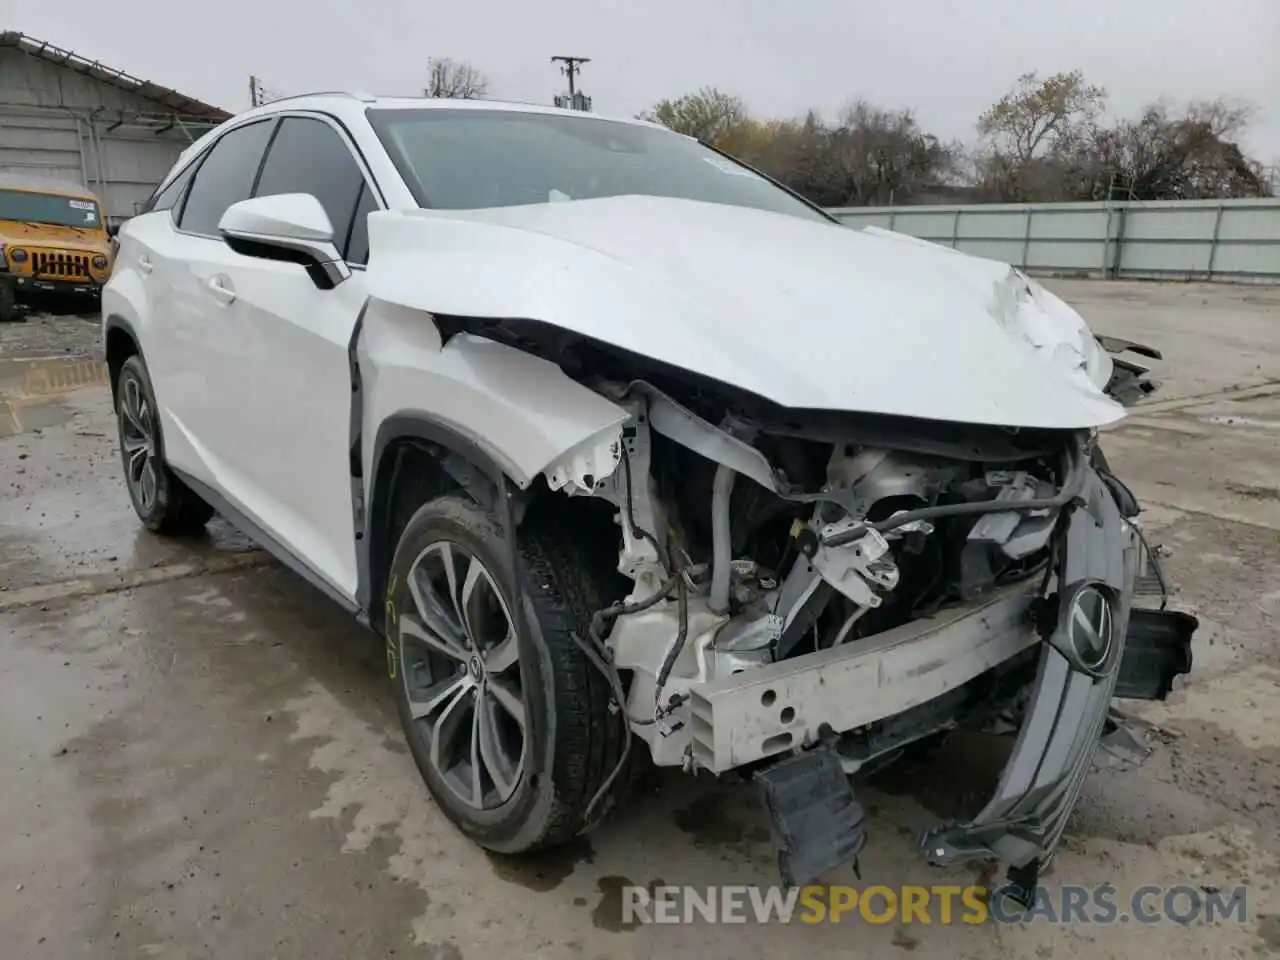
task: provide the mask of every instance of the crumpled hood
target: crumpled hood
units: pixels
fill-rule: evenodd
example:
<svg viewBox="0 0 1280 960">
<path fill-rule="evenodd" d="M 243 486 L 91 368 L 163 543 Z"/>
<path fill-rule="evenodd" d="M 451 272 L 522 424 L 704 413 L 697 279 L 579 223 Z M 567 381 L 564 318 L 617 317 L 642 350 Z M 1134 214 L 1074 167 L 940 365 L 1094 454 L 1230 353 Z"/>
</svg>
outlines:
<svg viewBox="0 0 1280 960">
<path fill-rule="evenodd" d="M 429 312 L 477 317 L 537 319 L 747 390 L 787 407 L 845 410 L 983 424 L 1055 428 L 1091 427 L 1118 420 L 1125 411 L 1101 392 L 1098 348 L 1078 314 L 1004 264 L 958 254 L 935 245 L 762 211 L 679 199 L 631 196 L 471 211 L 386 211 L 370 215 L 369 294 Z"/>
</svg>

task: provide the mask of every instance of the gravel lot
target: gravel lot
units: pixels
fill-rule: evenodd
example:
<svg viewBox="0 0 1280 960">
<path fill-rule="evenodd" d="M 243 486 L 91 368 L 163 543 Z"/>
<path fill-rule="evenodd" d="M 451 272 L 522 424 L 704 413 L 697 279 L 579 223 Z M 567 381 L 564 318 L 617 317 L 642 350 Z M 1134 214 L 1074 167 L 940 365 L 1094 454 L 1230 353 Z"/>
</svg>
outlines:
<svg viewBox="0 0 1280 960">
<path fill-rule="evenodd" d="M 1083 311 L 1097 331 L 1154 343 L 1165 350 L 1166 389 L 1104 438 L 1110 460 L 1144 502 L 1151 538 L 1167 546 L 1177 605 L 1202 617 L 1194 674 L 1168 702 L 1137 711 L 1152 724 L 1152 758 L 1138 770 L 1101 769 L 1093 773 L 1047 884 L 1248 886 L 1246 923 L 939 925 L 636 925 L 623 922 L 620 893 L 623 884 L 772 884 L 777 876 L 765 822 L 751 790 L 702 778 L 660 775 L 644 796 L 586 840 L 534 861 L 489 857 L 462 839 L 432 806 L 404 746 L 387 692 L 381 648 L 317 593 L 218 521 L 199 543 L 160 542 L 137 527 L 122 482 L 107 391 L 95 371 L 98 325 L 72 315 L 0 326 L 0 864 L 0 927 L 4 958 L 335 958 L 646 957 L 1008 957 L 1245 958 L 1280 955 L 1280 292 L 1260 287 L 1064 281 L 1048 284 Z M 961 749 L 915 769 L 887 774 L 860 794 L 870 811 L 871 840 L 861 865 L 864 883 L 965 884 L 987 877 L 976 866 L 930 869 L 910 849 L 911 828 L 952 811 L 986 787 L 977 760 Z"/>
</svg>

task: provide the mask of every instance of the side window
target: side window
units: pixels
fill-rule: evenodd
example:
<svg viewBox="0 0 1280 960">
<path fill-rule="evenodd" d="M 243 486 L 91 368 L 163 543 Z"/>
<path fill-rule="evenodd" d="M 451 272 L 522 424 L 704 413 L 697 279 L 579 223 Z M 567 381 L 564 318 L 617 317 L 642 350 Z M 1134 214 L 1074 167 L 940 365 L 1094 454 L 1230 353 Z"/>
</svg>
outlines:
<svg viewBox="0 0 1280 960">
<path fill-rule="evenodd" d="M 217 224 L 229 205 L 249 197 L 273 124 L 270 120 L 256 122 L 233 130 L 219 138 L 196 172 L 182 210 L 179 225 L 183 230 L 213 236 L 217 234 Z"/>
<path fill-rule="evenodd" d="M 305 193 L 315 196 L 324 208 L 334 229 L 335 243 L 350 260 L 347 248 L 358 203 L 364 203 L 364 195 L 368 194 L 363 175 L 344 139 L 330 126 L 321 120 L 286 116 L 272 142 L 254 196 L 264 196 L 287 193 Z M 367 249 L 367 232 L 362 243 Z"/>
<path fill-rule="evenodd" d="M 369 214 L 379 209 L 374 199 L 372 191 L 366 183 L 361 190 L 344 253 L 345 259 L 354 264 L 367 264 L 369 249 L 368 224 L 367 219 Z"/>
<path fill-rule="evenodd" d="M 199 163 L 198 159 L 193 162 L 166 186 L 151 197 L 144 206 L 141 212 L 145 213 L 170 210 L 175 207 L 184 189 L 191 179 Z"/>
</svg>

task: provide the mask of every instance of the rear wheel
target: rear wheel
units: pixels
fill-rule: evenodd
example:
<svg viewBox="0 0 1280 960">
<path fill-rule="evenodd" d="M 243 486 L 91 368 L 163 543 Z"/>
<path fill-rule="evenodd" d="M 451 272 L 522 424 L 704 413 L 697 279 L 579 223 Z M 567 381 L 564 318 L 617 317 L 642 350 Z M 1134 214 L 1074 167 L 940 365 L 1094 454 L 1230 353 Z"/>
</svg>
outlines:
<svg viewBox="0 0 1280 960">
<path fill-rule="evenodd" d="M 115 385 L 119 441 L 127 488 L 136 513 L 147 528 L 160 534 L 177 535 L 199 532 L 213 515 L 214 510 L 175 476 L 164 461 L 163 442 L 154 395 L 145 364 L 140 356 L 134 354 L 123 363 Z"/>
<path fill-rule="evenodd" d="M 519 853 L 565 842 L 587 828 L 588 806 L 619 763 L 624 733 L 621 716 L 610 712 L 610 684 L 586 659 L 572 637 L 575 630 L 584 634 L 592 613 L 604 604 L 601 585 L 560 525 L 528 520 L 519 532 L 521 589 L 528 632 L 522 635 L 514 611 L 514 585 L 507 563 L 511 543 L 497 519 L 463 496 L 448 496 L 426 503 L 410 518 L 400 538 L 389 578 L 387 623 L 388 663 L 399 713 L 412 754 L 436 803 L 459 829 L 482 846 L 504 853 Z M 605 810 L 610 801 L 602 799 L 593 813 Z"/>
</svg>

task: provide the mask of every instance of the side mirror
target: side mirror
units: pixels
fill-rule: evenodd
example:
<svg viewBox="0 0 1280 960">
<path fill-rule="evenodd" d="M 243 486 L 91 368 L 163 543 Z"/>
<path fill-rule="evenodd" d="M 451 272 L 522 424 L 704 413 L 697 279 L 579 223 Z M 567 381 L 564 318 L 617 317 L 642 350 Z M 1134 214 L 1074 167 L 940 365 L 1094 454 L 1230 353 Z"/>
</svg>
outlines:
<svg viewBox="0 0 1280 960">
<path fill-rule="evenodd" d="M 350 271 L 335 243 L 333 227 L 321 203 L 313 195 L 297 193 L 258 197 L 237 202 L 228 207 L 219 221 L 219 231 L 229 246 L 241 255 L 302 264 L 318 287 L 329 289 L 349 278 Z"/>
<path fill-rule="evenodd" d="M 107 225 L 106 231 L 109 238 L 114 238 L 118 236 L 120 224 L 116 223 L 112 223 Z"/>
</svg>

